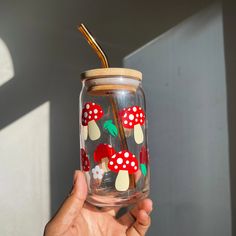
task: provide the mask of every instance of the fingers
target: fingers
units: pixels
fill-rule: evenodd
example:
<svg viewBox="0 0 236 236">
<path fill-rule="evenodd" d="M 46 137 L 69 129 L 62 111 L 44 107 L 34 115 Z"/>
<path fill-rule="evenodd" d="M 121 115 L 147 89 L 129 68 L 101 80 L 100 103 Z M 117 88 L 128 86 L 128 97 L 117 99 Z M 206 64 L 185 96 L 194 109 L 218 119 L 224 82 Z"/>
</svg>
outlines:
<svg viewBox="0 0 236 236">
<path fill-rule="evenodd" d="M 141 200 L 134 208 L 130 210 L 130 213 L 135 217 L 137 217 L 138 211 L 143 209 L 144 210 L 148 213 L 146 214 L 150 214 L 150 211 L 151 213 L 153 207 L 153 203 L 151 199 L 143 199 L 145 200 Z"/>
<path fill-rule="evenodd" d="M 71 224 L 80 211 L 83 206 L 86 199 L 87 193 L 87 186 L 86 181 L 84 175 L 81 171 L 76 171 L 74 177 L 74 183 L 72 191 L 69 197 L 64 202 L 59 210 L 49 224 L 54 225 L 56 225 L 57 228 L 60 227 L 63 229 Z"/>
<path fill-rule="evenodd" d="M 137 215 L 137 218 L 135 222 L 127 231 L 127 236 L 144 236 L 148 230 L 150 226 L 151 222 L 151 218 L 150 217 L 145 210 L 140 210 Z"/>
<path fill-rule="evenodd" d="M 118 220 L 121 224 L 126 225 L 129 227 L 134 223 L 140 210 L 144 210 L 149 215 L 152 210 L 152 205 L 153 205 L 151 200 L 149 199 L 145 199 L 138 202 L 138 203 L 135 207 L 121 217 L 120 216 L 119 220 Z"/>
</svg>

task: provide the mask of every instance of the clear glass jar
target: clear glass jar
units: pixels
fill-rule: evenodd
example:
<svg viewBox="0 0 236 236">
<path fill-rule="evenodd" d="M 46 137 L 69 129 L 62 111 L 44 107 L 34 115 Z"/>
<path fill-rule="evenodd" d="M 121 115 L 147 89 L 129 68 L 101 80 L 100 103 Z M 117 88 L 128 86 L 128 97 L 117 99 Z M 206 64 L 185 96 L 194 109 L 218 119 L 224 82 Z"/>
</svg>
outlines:
<svg viewBox="0 0 236 236">
<path fill-rule="evenodd" d="M 145 97 L 141 86 L 142 76 L 141 72 L 134 70 L 122 68 L 105 68 L 86 71 L 81 76 L 83 86 L 80 95 L 80 126 L 81 168 L 84 172 L 87 180 L 88 188 L 88 194 L 87 201 L 92 204 L 100 207 L 107 206 L 126 206 L 146 197 L 149 193 L 149 179 L 150 173 L 147 140 L 147 119 L 145 110 Z"/>
</svg>

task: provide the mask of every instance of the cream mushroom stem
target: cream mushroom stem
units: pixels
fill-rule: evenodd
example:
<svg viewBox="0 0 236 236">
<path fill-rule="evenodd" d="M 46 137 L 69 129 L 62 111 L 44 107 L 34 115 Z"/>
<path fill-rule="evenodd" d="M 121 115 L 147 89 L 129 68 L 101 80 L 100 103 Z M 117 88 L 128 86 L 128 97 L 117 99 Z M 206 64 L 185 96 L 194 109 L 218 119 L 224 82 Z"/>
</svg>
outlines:
<svg viewBox="0 0 236 236">
<path fill-rule="evenodd" d="M 115 187 L 117 191 L 124 191 L 128 190 L 129 186 L 129 174 L 127 170 L 120 170 L 118 173 L 117 178 L 116 176 Z"/>
<path fill-rule="evenodd" d="M 109 160 L 108 157 L 105 157 L 101 159 L 101 168 L 103 169 L 104 173 L 110 171 L 109 167 L 108 169 L 108 164 Z"/>
<path fill-rule="evenodd" d="M 88 134 L 90 139 L 94 141 L 95 140 L 99 139 L 101 134 L 100 131 L 99 127 L 98 126 L 95 121 L 96 120 L 92 120 L 88 122 Z"/>
<path fill-rule="evenodd" d="M 82 135 L 84 140 L 87 140 L 88 134 L 88 126 L 83 126 L 82 124 L 82 131 L 81 129 Z"/>
<path fill-rule="evenodd" d="M 134 137 L 135 141 L 137 144 L 141 144 L 143 141 L 143 132 L 140 124 L 138 124 L 134 126 Z"/>
</svg>

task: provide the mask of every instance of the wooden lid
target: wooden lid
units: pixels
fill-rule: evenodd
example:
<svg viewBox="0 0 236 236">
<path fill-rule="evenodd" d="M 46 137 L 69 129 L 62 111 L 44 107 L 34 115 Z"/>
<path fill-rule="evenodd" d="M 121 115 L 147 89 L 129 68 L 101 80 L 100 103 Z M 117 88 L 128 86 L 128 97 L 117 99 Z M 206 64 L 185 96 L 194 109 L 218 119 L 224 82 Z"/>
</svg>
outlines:
<svg viewBox="0 0 236 236">
<path fill-rule="evenodd" d="M 128 78 L 136 79 L 141 81 L 142 79 L 142 74 L 140 71 L 132 69 L 124 68 L 101 68 L 97 69 L 94 69 L 86 71 L 81 74 L 81 80 L 97 78 L 114 77 L 120 76 Z"/>
<path fill-rule="evenodd" d="M 115 93 L 118 89 L 118 91 L 123 90 L 131 92 L 136 92 L 137 87 L 126 85 L 99 85 L 95 86 L 92 86 L 88 88 L 88 93 L 91 95 L 107 95 Z"/>
</svg>

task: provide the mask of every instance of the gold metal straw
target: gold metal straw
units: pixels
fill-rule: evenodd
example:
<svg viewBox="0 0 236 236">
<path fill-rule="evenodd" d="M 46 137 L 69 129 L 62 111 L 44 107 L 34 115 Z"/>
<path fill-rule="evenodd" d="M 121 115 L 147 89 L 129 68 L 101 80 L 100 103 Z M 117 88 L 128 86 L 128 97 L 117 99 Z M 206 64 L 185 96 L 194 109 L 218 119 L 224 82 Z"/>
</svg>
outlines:
<svg viewBox="0 0 236 236">
<path fill-rule="evenodd" d="M 107 58 L 105 54 L 100 47 L 91 34 L 88 30 L 84 25 L 85 24 L 80 24 L 80 26 L 78 26 L 78 29 L 83 35 L 89 44 L 93 49 L 96 53 L 101 61 L 104 68 L 108 68 L 109 66 L 109 64 Z M 116 125 L 118 128 L 119 132 L 118 132 L 120 140 L 122 150 L 128 150 L 128 147 L 124 131 L 122 124 L 122 122 L 118 122 L 119 116 L 118 106 L 117 99 L 111 95 L 110 98 L 114 119 L 114 121 Z M 133 175 L 130 175 L 130 188 L 131 188 L 135 187 L 135 183 Z"/>
<path fill-rule="evenodd" d="M 81 32 L 86 39 L 90 46 L 91 46 L 98 56 L 102 63 L 102 65 L 104 68 L 108 68 L 109 66 L 107 58 L 105 54 L 102 50 L 101 48 L 92 36 L 88 30 L 84 25 L 85 24 L 80 24 L 80 26 L 78 26 L 79 31 Z"/>
<path fill-rule="evenodd" d="M 80 24 L 80 26 L 78 26 L 78 28 L 85 38 L 89 44 L 93 49 L 96 53 L 101 61 L 104 68 L 108 68 L 109 66 L 109 64 L 105 54 L 99 45 L 95 40 L 89 31 L 85 26 L 84 24 Z M 122 126 L 121 122 L 118 122 L 119 116 L 117 99 L 111 95 L 110 96 L 110 102 L 111 102 L 114 119 L 114 121 L 119 130 L 118 134 L 120 139 L 121 144 L 121 148 L 124 150 L 128 150 L 128 146 L 126 140 L 123 127 Z"/>
</svg>

